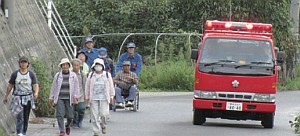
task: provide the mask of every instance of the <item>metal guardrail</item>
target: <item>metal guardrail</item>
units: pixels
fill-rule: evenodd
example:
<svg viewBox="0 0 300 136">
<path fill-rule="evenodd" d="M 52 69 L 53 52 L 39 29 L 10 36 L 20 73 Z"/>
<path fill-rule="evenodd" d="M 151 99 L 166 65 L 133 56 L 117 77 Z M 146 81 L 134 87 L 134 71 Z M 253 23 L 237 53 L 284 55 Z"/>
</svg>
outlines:
<svg viewBox="0 0 300 136">
<path fill-rule="evenodd" d="M 191 37 L 194 36 L 198 36 L 201 41 L 201 37 L 202 39 L 203 34 L 195 33 L 108 33 L 110 34 L 106 34 L 92 35 L 92 37 L 99 37 L 116 36 L 126 36 L 123 41 L 119 49 L 118 55 L 118 59 L 121 53 L 123 46 L 127 40 L 130 36 L 144 36 L 153 35 L 157 35 L 155 45 L 155 64 L 156 66 L 157 58 L 157 51 L 159 40 L 161 36 L 188 36 L 188 43 L 190 46 L 190 53 L 191 51 Z M 72 36 L 70 37 L 77 38 L 82 38 L 86 36 Z"/>
<path fill-rule="evenodd" d="M 49 1 L 43 0 L 35 0 L 36 4 L 38 7 L 41 13 L 42 14 L 46 17 L 48 24 L 49 28 L 50 28 L 61 45 L 64 49 L 69 58 L 74 58 L 77 52 L 77 48 L 74 44 L 63 22 L 61 18 L 53 1 L 54 0 L 47 0 Z"/>
</svg>

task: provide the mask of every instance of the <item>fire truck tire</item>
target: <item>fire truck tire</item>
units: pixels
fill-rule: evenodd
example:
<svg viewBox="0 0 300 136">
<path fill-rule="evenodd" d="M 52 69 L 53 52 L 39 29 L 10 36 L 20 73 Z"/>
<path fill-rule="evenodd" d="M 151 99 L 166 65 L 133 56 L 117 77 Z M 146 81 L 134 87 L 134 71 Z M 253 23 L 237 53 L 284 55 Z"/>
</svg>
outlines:
<svg viewBox="0 0 300 136">
<path fill-rule="evenodd" d="M 273 128 L 274 124 L 274 113 L 268 113 L 266 114 L 265 114 L 263 119 L 261 123 L 264 127 L 265 128 Z"/>
<path fill-rule="evenodd" d="M 205 115 L 203 110 L 198 109 L 194 109 L 193 118 L 193 124 L 196 125 L 203 125 L 205 123 L 206 119 Z"/>
</svg>

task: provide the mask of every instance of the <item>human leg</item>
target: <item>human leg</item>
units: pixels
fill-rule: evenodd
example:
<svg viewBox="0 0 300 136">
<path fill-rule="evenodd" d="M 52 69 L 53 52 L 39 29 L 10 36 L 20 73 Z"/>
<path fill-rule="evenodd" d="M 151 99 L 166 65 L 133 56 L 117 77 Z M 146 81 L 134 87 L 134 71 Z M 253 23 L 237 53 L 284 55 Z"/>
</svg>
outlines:
<svg viewBox="0 0 300 136">
<path fill-rule="evenodd" d="M 23 136 L 24 134 L 25 136 L 27 131 L 29 118 L 31 107 L 31 101 L 28 101 L 27 105 L 23 105 L 23 117 L 24 119 L 22 132 Z"/>
<path fill-rule="evenodd" d="M 91 115 L 92 125 L 93 131 L 95 134 L 100 132 L 99 116 L 99 111 L 100 101 L 98 100 L 92 100 L 90 107 Z"/>
<path fill-rule="evenodd" d="M 109 114 L 109 104 L 107 100 L 101 100 L 100 103 L 100 110 L 99 108 L 100 112 L 100 124 L 102 129 L 102 133 L 105 134 L 107 130 L 107 117 Z"/>
<path fill-rule="evenodd" d="M 118 103 L 123 103 L 123 100 L 121 92 L 122 92 L 121 88 L 117 87 L 115 87 L 115 91 L 116 101 Z"/>
<path fill-rule="evenodd" d="M 74 116 L 73 121 L 73 127 L 78 127 L 78 104 L 75 104 L 73 107 L 73 112 Z"/>
<path fill-rule="evenodd" d="M 63 132 L 64 132 L 65 128 L 64 123 L 65 110 L 65 106 L 64 101 L 59 99 L 56 105 L 56 116 L 59 128 L 60 131 Z"/>
<path fill-rule="evenodd" d="M 86 106 L 84 102 L 79 102 L 78 105 L 78 113 L 77 111 L 78 115 L 78 124 L 80 128 L 82 127 L 82 123 L 84 116 L 86 108 Z"/>
<path fill-rule="evenodd" d="M 70 100 L 64 100 L 65 108 L 66 112 L 65 110 L 67 120 L 66 127 L 66 134 L 69 135 L 70 133 L 70 126 L 72 121 L 74 117 L 73 110 L 73 108 L 70 104 Z"/>
<path fill-rule="evenodd" d="M 135 86 L 131 86 L 129 92 L 129 96 L 126 98 L 130 101 L 133 101 L 136 96 L 137 88 Z"/>
<path fill-rule="evenodd" d="M 23 118 L 24 115 L 23 110 L 19 113 L 18 114 L 16 117 L 16 128 L 17 134 L 21 134 L 23 130 L 22 131 L 24 122 L 24 116 Z"/>
</svg>

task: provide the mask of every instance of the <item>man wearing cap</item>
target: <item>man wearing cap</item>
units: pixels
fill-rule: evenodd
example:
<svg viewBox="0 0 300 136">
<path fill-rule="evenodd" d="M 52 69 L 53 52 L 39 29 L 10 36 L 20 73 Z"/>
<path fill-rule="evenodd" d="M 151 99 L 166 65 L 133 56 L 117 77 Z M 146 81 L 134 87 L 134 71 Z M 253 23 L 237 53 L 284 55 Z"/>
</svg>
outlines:
<svg viewBox="0 0 300 136">
<path fill-rule="evenodd" d="M 107 58 L 107 49 L 103 47 L 102 46 L 99 50 L 99 58 L 103 60 L 105 65 L 105 71 L 110 72 L 113 78 L 114 76 L 115 78 L 115 71 L 114 62 L 111 60 L 113 59 Z"/>
<path fill-rule="evenodd" d="M 25 136 L 27 131 L 30 112 L 31 109 L 35 109 L 34 99 L 35 100 L 36 100 L 38 96 L 39 90 L 38 82 L 36 76 L 33 72 L 28 69 L 29 65 L 29 59 L 24 56 L 18 59 L 20 60 L 18 61 L 20 69 L 12 73 L 7 87 L 6 92 L 4 95 L 3 102 L 5 105 L 7 102 L 7 98 L 10 93 L 14 87 L 14 90 L 12 94 L 13 96 L 11 105 L 11 109 L 14 116 L 16 116 L 16 127 L 17 135 L 20 136 Z"/>
<path fill-rule="evenodd" d="M 81 50 L 79 51 L 83 51 L 88 57 L 86 61 L 86 63 L 87 63 L 89 67 L 91 67 L 95 59 L 98 58 L 99 54 L 99 51 L 95 48 L 94 47 L 93 38 L 91 37 L 86 37 L 85 42 L 85 47 Z"/>
<path fill-rule="evenodd" d="M 116 106 L 120 107 L 124 107 L 123 103 L 124 101 L 122 97 L 122 91 L 129 91 L 129 96 L 127 97 L 128 101 L 125 105 L 126 106 L 133 106 L 133 101 L 136 95 L 137 90 L 136 86 L 138 83 L 138 77 L 135 73 L 130 71 L 130 65 L 131 65 L 130 61 L 124 61 L 122 64 L 123 69 L 121 70 L 123 71 L 118 72 L 114 79 L 114 83 L 116 84 L 115 90 L 116 96 L 116 102 L 117 102 Z"/>
<path fill-rule="evenodd" d="M 134 72 L 139 78 L 140 74 L 139 73 L 141 72 L 142 68 L 142 59 L 141 55 L 135 52 L 135 49 L 136 45 L 132 42 L 131 42 L 127 44 L 127 52 L 123 53 L 120 57 L 118 62 L 117 65 L 116 71 L 118 72 L 122 70 L 122 65 L 124 61 L 130 61 L 131 65 L 130 67 L 130 71 Z"/>
</svg>

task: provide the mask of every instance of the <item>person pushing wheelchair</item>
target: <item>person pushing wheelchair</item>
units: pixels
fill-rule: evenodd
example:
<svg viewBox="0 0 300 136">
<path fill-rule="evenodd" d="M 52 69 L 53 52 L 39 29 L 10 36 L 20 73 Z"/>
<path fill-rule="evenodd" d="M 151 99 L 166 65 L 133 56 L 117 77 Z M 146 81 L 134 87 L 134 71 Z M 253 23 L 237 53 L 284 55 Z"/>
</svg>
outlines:
<svg viewBox="0 0 300 136">
<path fill-rule="evenodd" d="M 126 99 L 129 101 L 126 101 L 125 106 L 128 107 L 133 106 L 133 102 L 137 92 L 137 90 L 136 86 L 138 83 L 139 78 L 138 77 L 135 73 L 130 71 L 130 67 L 131 65 L 130 61 L 124 61 L 122 65 L 122 70 L 119 72 L 117 74 L 114 78 L 114 82 L 116 85 L 115 89 L 116 101 L 116 107 L 124 107 L 123 102 L 124 104 L 124 100 L 122 96 L 122 91 L 128 91 L 128 96 Z"/>
</svg>

